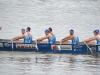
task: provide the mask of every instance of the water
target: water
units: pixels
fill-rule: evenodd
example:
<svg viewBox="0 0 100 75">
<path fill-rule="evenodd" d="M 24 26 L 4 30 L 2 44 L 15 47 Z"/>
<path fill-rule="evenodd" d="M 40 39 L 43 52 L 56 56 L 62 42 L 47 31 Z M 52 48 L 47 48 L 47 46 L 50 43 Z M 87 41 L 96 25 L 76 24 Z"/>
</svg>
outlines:
<svg viewBox="0 0 100 75">
<path fill-rule="evenodd" d="M 20 31 L 23 28 L 27 28 L 25 27 L 30 26 L 32 29 L 32 35 L 34 36 L 34 40 L 44 35 L 44 30 L 48 28 L 48 27 L 52 27 L 54 32 L 56 35 L 57 36 L 57 40 L 61 40 L 61 39 L 69 34 L 69 29 L 73 29 L 72 28 L 76 31 L 74 32 L 79 35 L 81 41 L 88 37 L 92 36 L 93 34 L 91 33 L 95 30 L 93 29 L 100 29 L 100 0 L 65 0 L 27 0 L 29 1 L 25 0 L 0 0 L 0 25 L 4 27 L 3 28 L 1 32 L 0 30 L 0 35 L 5 34 L 4 36 L 1 36 L 1 38 L 5 38 L 10 39 L 15 36 L 21 34 Z"/>
<path fill-rule="evenodd" d="M 79 75 L 77 74 L 84 75 L 100 75 L 100 56 L 94 55 L 79 55 L 63 54 L 45 54 L 29 53 L 22 53 L 12 52 L 14 53 L 8 52 L 0 52 L 0 75 L 63 75 L 61 74 L 66 75 Z"/>
<path fill-rule="evenodd" d="M 31 31 L 34 38 L 34 40 L 42 36 L 44 36 L 44 30 L 48 28 L 48 27 L 52 27 L 53 28 L 53 32 L 56 34 L 57 38 L 57 40 L 61 40 L 61 39 L 69 34 L 69 29 L 74 29 L 76 34 L 78 34 L 80 38 L 81 41 L 88 37 L 91 37 L 93 34 L 93 30 L 98 29 L 100 29 L 100 0 L 0 0 L 0 26 L 4 27 L 3 28 L 0 32 L 1 37 L 0 38 L 3 39 L 10 39 L 21 34 L 20 30 L 29 26 L 32 28 L 32 31 Z M 100 75 L 100 55 L 81 55 L 63 54 L 47 54 L 35 53 L 31 53 L 9 52 L 0 52 L 0 75 L 79 75 Z"/>
</svg>

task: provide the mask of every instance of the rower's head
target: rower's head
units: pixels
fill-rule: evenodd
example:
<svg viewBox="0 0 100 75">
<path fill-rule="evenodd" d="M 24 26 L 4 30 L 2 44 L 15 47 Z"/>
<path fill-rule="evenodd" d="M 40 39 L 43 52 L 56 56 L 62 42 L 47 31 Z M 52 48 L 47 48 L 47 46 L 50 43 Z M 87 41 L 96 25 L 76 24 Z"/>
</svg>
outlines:
<svg viewBox="0 0 100 75">
<path fill-rule="evenodd" d="M 30 32 L 31 30 L 30 26 L 29 28 L 28 26 L 26 29 L 26 32 Z"/>
<path fill-rule="evenodd" d="M 98 30 L 94 30 L 94 34 L 95 36 L 99 34 L 99 31 Z"/>
<path fill-rule="evenodd" d="M 21 30 L 22 34 L 25 34 L 25 29 L 24 28 Z"/>
<path fill-rule="evenodd" d="M 74 30 L 72 28 L 70 31 L 70 35 L 73 35 L 74 34 Z"/>
<path fill-rule="evenodd" d="M 45 31 L 46 36 L 47 35 L 48 35 L 50 31 L 47 29 Z"/>
<path fill-rule="evenodd" d="M 100 36 L 100 30 L 98 28 L 97 31 Z"/>
<path fill-rule="evenodd" d="M 52 32 L 52 28 L 50 27 L 49 26 L 49 31 Z"/>
</svg>

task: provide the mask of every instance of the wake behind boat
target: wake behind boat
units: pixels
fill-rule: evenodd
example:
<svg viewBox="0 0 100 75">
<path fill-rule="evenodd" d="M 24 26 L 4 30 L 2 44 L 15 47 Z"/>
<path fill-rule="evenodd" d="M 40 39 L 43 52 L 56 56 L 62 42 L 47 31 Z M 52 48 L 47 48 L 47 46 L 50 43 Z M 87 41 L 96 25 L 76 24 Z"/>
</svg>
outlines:
<svg viewBox="0 0 100 75">
<path fill-rule="evenodd" d="M 89 45 L 89 48 L 86 46 L 87 45 L 81 42 L 78 44 L 77 45 L 73 44 L 62 44 L 58 41 L 56 41 L 56 44 L 42 44 L 35 41 L 34 41 L 31 43 L 16 43 L 7 39 L 0 39 L 0 51 L 12 51 L 27 52 L 37 52 L 52 53 L 81 53 L 79 54 L 87 53 L 91 53 L 91 51 L 89 49 L 90 47 L 93 53 L 100 53 L 100 45 Z"/>
</svg>

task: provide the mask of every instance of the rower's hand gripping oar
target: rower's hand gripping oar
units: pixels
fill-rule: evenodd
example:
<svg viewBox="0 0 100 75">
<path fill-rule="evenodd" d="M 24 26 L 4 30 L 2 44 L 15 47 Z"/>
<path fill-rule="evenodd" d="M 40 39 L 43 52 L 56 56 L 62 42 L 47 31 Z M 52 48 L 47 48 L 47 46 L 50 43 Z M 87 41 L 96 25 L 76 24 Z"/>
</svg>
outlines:
<svg viewBox="0 0 100 75">
<path fill-rule="evenodd" d="M 88 49 L 90 50 L 91 54 L 93 54 L 92 50 L 88 45 L 86 42 L 84 42 Z"/>
</svg>

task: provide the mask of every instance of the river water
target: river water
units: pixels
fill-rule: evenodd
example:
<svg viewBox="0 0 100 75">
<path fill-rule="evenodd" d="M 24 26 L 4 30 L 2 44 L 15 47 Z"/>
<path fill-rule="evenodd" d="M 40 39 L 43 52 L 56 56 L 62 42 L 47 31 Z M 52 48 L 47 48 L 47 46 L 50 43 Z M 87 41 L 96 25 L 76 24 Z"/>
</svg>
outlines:
<svg viewBox="0 0 100 75">
<path fill-rule="evenodd" d="M 80 39 L 80 41 L 84 40 L 85 38 L 93 36 L 93 30 L 98 29 L 100 29 L 100 0 L 0 0 L 0 26 L 4 27 L 3 28 L 0 32 L 1 37 L 0 38 L 3 39 L 10 39 L 15 36 L 17 36 L 21 34 L 21 32 L 20 32 L 22 28 L 31 27 L 32 31 L 31 31 L 34 40 L 42 36 L 44 36 L 44 30 L 48 28 L 48 27 L 52 27 L 55 34 L 57 38 L 57 40 L 61 40 L 64 37 L 68 35 L 69 35 L 69 31 L 70 29 L 74 29 L 75 30 L 75 34 L 79 35 Z M 100 75 L 100 55 L 82 55 L 62 54 L 46 54 L 36 53 L 32 53 L 10 52 L 0 52 L 0 75 L 76 75 L 80 74 L 81 75 Z"/>
</svg>

